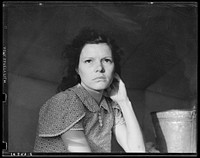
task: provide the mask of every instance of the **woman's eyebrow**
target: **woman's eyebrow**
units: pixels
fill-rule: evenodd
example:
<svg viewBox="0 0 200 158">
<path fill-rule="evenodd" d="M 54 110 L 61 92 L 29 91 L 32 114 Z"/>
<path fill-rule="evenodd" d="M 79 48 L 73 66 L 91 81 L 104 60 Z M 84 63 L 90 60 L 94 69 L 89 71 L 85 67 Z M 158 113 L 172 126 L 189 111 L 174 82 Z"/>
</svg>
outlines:
<svg viewBox="0 0 200 158">
<path fill-rule="evenodd" d="M 84 60 L 85 59 L 93 59 L 97 57 L 90 56 L 86 56 L 81 58 Z M 111 56 L 103 56 L 102 59 L 107 58 L 114 58 Z"/>
<path fill-rule="evenodd" d="M 82 57 L 82 59 L 86 59 L 90 58 L 90 59 L 95 57 L 85 56 L 87 57 Z"/>
<path fill-rule="evenodd" d="M 112 59 L 114 58 L 111 56 L 106 56 L 101 59 L 109 58 Z"/>
<path fill-rule="evenodd" d="M 105 58 L 109 57 L 107 58 L 112 58 L 112 56 L 105 56 Z"/>
</svg>

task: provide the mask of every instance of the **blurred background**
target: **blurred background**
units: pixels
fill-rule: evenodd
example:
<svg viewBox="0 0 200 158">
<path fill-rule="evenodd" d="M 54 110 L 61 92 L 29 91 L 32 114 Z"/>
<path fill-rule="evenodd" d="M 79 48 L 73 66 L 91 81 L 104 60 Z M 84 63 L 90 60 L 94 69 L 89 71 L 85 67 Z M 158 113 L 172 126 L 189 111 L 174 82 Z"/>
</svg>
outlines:
<svg viewBox="0 0 200 158">
<path fill-rule="evenodd" d="M 194 106 L 197 106 L 197 3 L 188 2 L 178 3 L 148 3 L 118 2 L 114 3 L 98 2 L 73 3 L 67 2 L 4 2 L 4 29 L 5 27 L 4 38 L 6 39 L 7 55 L 8 95 L 8 151 L 13 152 L 31 152 L 33 149 L 37 125 L 39 109 L 46 101 L 56 93 L 56 89 L 62 78 L 63 72 L 63 68 L 66 63 L 62 60 L 61 53 L 67 43 L 71 41 L 81 28 L 87 26 L 101 30 L 106 32 L 115 39 L 119 46 L 123 49 L 124 53 L 121 64 L 122 66 L 122 78 L 126 85 L 129 98 L 131 101 L 145 138 L 145 142 L 155 142 L 155 136 L 150 113 L 156 111 L 160 111 L 172 109 L 190 109 Z M 113 152 L 119 152 L 122 150 L 114 140 L 113 143 Z"/>
</svg>

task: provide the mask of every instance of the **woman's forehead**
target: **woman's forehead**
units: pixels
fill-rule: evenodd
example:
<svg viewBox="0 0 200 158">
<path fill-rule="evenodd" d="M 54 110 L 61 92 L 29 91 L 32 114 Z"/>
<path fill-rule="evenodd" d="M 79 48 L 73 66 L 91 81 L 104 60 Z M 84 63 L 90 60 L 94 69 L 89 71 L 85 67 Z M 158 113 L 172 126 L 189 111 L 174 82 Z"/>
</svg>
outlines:
<svg viewBox="0 0 200 158">
<path fill-rule="evenodd" d="M 81 56 L 80 54 L 81 57 L 96 56 L 111 56 L 112 58 L 112 53 L 110 48 L 107 43 L 100 43 L 98 44 L 86 44 L 83 48 L 81 52 Z"/>
</svg>

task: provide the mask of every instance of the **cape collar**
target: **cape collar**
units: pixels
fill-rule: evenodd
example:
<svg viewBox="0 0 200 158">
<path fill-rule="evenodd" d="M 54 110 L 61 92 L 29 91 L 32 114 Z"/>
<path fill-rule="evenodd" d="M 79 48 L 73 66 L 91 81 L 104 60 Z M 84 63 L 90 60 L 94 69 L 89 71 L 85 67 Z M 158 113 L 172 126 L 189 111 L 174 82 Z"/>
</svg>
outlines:
<svg viewBox="0 0 200 158">
<path fill-rule="evenodd" d="M 95 112 L 100 111 L 100 107 L 102 107 L 109 112 L 110 112 L 107 101 L 106 102 L 106 97 L 104 96 L 100 96 L 102 97 L 100 102 L 98 106 L 98 104 L 97 101 L 93 98 L 91 94 L 93 93 L 89 93 L 88 90 L 85 89 L 81 84 L 77 84 L 77 85 L 69 89 L 71 90 L 78 96 L 83 103 L 88 109 L 89 110 L 92 112 Z"/>
</svg>

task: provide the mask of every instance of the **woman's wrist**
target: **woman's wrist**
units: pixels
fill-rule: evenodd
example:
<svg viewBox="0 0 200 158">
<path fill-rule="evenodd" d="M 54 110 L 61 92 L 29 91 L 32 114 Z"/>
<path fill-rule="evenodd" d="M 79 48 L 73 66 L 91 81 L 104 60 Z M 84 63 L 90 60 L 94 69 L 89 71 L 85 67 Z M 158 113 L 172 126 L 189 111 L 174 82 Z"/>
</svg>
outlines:
<svg viewBox="0 0 200 158">
<path fill-rule="evenodd" d="M 125 105 L 130 104 L 130 101 L 128 97 L 126 97 L 126 98 L 118 100 L 117 99 L 117 103 L 121 106 Z"/>
</svg>

